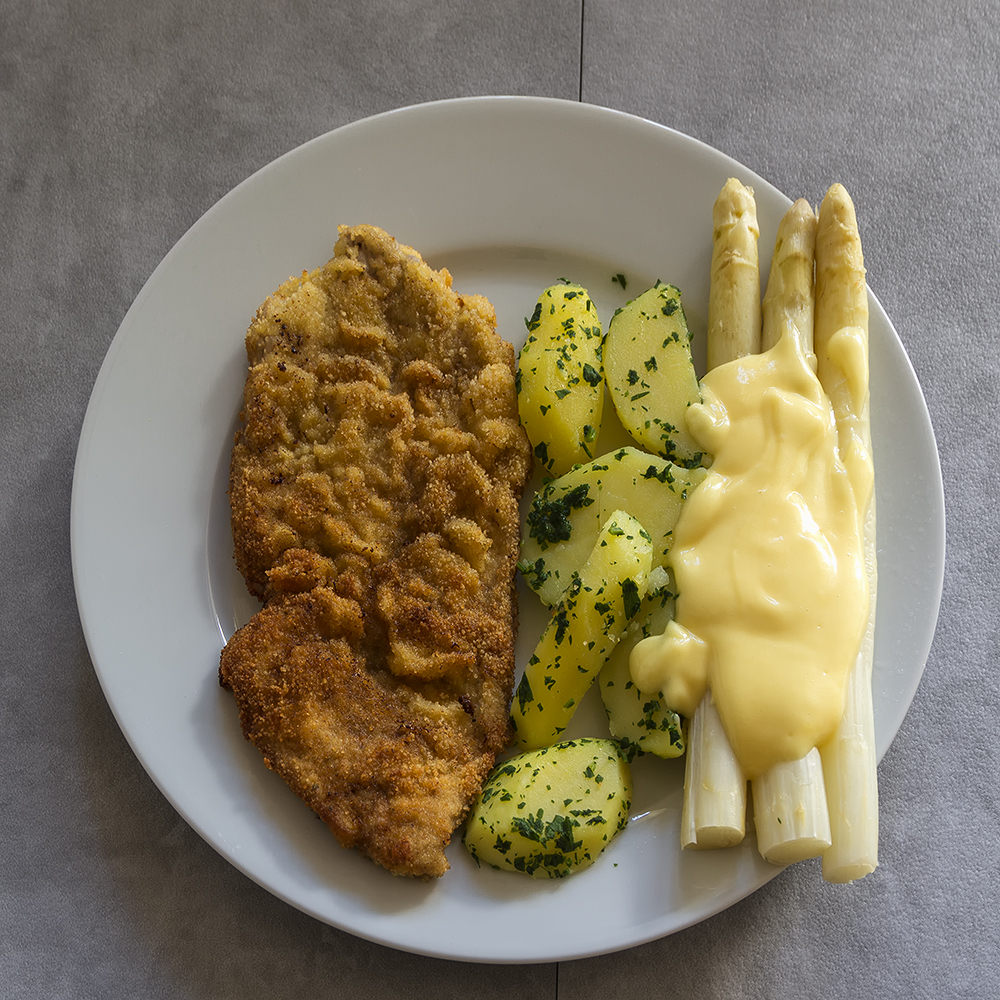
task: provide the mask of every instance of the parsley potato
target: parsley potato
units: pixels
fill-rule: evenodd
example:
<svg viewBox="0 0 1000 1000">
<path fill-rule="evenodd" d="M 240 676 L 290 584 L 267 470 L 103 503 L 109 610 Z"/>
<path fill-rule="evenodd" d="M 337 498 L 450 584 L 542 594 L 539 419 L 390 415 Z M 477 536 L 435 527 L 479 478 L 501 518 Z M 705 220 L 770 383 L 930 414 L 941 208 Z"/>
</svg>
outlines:
<svg viewBox="0 0 1000 1000">
<path fill-rule="evenodd" d="M 560 601 L 528 662 L 513 699 L 511 716 L 521 749 L 535 749 L 557 742 L 629 621 L 638 610 L 646 591 L 653 550 L 647 533 L 633 516 L 618 509 L 608 518 L 599 533 L 591 553 Z"/>
<path fill-rule="evenodd" d="M 672 541 L 672 532 L 687 493 L 705 477 L 705 469 L 688 470 L 631 446 L 608 453 L 544 485 L 534 498 L 525 519 L 519 567 L 525 580 L 548 607 L 557 604 L 591 551 L 603 524 L 615 509 L 628 510 L 648 532 L 653 546 L 652 566 L 663 565 Z"/>
<path fill-rule="evenodd" d="M 517 376 L 518 406 L 520 418 L 539 462 L 549 474 L 558 475 L 593 457 L 592 447 L 600 429 L 604 398 L 602 351 L 603 334 L 598 314 L 586 289 L 576 284 L 553 285 L 543 291 L 527 324 L 528 337 L 519 354 Z"/>
<path fill-rule="evenodd" d="M 647 595 L 599 674 L 598 683 L 608 719 L 609 729 L 629 763 L 638 753 L 650 753 L 667 759 L 681 756 L 685 750 L 685 739 L 680 716 L 666 705 L 658 692 L 643 692 L 632 680 L 629 665 L 629 655 L 635 644 L 649 635 L 661 634 L 673 617 L 674 601 L 669 574 L 660 566 L 651 571 Z"/>
<path fill-rule="evenodd" d="M 629 769 L 611 740 L 586 738 L 557 744 L 519 755 L 498 766 L 486 782 L 467 823 L 463 839 L 467 848 L 478 863 L 498 869 L 520 872 L 536 878 L 561 878 L 590 866 L 616 834 L 627 825 L 632 793 Z"/>
<path fill-rule="evenodd" d="M 685 467 L 701 465 L 703 455 L 686 427 L 685 413 L 690 405 L 701 401 L 701 393 L 691 354 L 691 339 L 678 288 L 658 282 L 654 286 L 616 312 L 610 323 L 604 346 L 605 375 L 615 409 L 622 424 L 642 447 Z"/>
</svg>

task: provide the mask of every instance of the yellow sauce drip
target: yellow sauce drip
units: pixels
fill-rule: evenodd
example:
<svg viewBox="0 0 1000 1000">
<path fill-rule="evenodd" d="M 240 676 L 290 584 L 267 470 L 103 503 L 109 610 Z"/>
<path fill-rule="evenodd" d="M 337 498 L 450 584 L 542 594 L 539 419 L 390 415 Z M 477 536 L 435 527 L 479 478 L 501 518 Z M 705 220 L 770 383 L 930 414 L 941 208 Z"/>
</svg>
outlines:
<svg viewBox="0 0 1000 1000">
<path fill-rule="evenodd" d="M 790 333 L 769 351 L 714 368 L 703 380 L 703 404 L 689 408 L 688 427 L 702 448 L 715 456 L 706 480 L 688 497 L 677 525 L 669 561 L 677 582 L 676 619 L 661 636 L 648 637 L 634 648 L 630 661 L 633 680 L 643 690 L 661 692 L 671 707 L 690 718 L 706 691 L 710 690 L 731 744 L 747 778 L 758 776 L 779 761 L 799 759 L 829 738 L 842 716 L 846 681 L 856 658 L 867 620 L 869 597 L 864 561 L 862 519 L 873 481 L 870 455 L 850 428 L 838 430 L 831 404 L 815 375 L 815 357 L 803 353 Z M 839 332 L 835 361 L 852 393 L 867 391 L 865 345 L 850 327 Z"/>
</svg>

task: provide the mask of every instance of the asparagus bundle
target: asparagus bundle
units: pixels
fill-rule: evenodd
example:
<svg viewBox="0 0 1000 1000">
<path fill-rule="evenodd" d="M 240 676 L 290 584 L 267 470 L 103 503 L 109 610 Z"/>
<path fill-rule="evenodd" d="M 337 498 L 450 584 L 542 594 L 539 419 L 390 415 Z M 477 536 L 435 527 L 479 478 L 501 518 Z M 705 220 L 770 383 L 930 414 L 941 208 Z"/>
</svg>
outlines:
<svg viewBox="0 0 1000 1000">
<path fill-rule="evenodd" d="M 759 288 L 755 246 L 747 246 L 757 231 L 752 192 L 731 179 L 721 193 L 715 207 L 708 352 L 710 368 L 756 351 L 754 326 L 761 330 L 761 347 L 768 350 L 786 334 L 796 338 L 804 354 L 816 350 L 818 377 L 833 406 L 840 452 L 856 483 L 864 480 L 871 449 L 868 415 L 867 350 L 867 291 L 854 208 L 842 185 L 833 186 L 821 206 L 819 219 L 805 200 L 796 201 L 779 226 L 767 289 L 759 312 L 755 309 Z M 872 871 L 877 863 L 877 797 L 871 690 L 875 597 L 874 503 L 871 489 L 857 499 L 864 523 L 865 563 L 871 599 L 867 626 L 858 659 L 849 677 L 844 715 L 834 737 L 799 760 L 777 764 L 752 781 L 757 843 L 764 858 L 780 865 L 823 854 L 824 877 L 831 881 L 850 881 Z M 681 835 L 683 846 L 726 846 L 742 841 L 746 782 L 708 692 L 692 718 L 686 767 Z"/>
</svg>

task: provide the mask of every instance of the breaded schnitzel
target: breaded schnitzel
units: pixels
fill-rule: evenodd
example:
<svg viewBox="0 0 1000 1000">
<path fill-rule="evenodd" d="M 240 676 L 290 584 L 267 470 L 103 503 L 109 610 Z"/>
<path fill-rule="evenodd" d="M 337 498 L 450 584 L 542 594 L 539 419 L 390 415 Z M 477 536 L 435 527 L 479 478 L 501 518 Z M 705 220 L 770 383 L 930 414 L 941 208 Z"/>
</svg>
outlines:
<svg viewBox="0 0 1000 1000">
<path fill-rule="evenodd" d="M 243 730 L 275 771 L 316 811 L 340 840 L 397 874 L 439 876 L 448 868 L 443 849 L 469 809 L 498 752 L 508 745 L 517 610 L 513 584 L 519 534 L 518 501 L 531 469 L 530 447 L 517 419 L 513 348 L 496 334 L 494 310 L 484 298 L 455 294 L 448 272 L 435 272 L 413 251 L 373 226 L 342 227 L 332 260 L 314 272 L 286 281 L 259 309 L 245 338 L 249 362 L 242 423 L 233 447 L 229 489 L 237 566 L 265 607 L 224 647 L 219 680 L 236 695 Z"/>
</svg>

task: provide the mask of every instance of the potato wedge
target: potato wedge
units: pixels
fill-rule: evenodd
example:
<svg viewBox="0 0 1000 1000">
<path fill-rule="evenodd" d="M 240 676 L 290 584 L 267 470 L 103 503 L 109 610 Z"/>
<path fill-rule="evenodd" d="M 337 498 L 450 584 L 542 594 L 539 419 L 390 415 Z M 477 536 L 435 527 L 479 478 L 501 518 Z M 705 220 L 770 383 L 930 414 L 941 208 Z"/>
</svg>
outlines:
<svg viewBox="0 0 1000 1000">
<path fill-rule="evenodd" d="M 694 467 L 702 464 L 703 454 L 686 428 L 685 416 L 688 406 L 702 399 L 691 355 L 690 334 L 677 287 L 659 283 L 616 312 L 610 323 L 604 346 L 605 375 L 615 409 L 623 425 L 641 446 L 684 467 Z"/>
<path fill-rule="evenodd" d="M 477 862 L 497 869 L 521 872 L 536 878 L 561 878 L 590 866 L 616 834 L 627 825 L 632 793 L 629 769 L 612 740 L 582 739 L 565 742 L 519 755 L 498 766 L 487 780 L 466 824 L 463 842 Z"/>
<path fill-rule="evenodd" d="M 668 572 L 660 566 L 651 570 L 648 591 L 636 616 L 630 623 L 599 674 L 598 683 L 608 718 L 610 733 L 617 741 L 625 759 L 630 762 L 640 753 L 652 753 L 663 758 L 675 758 L 685 752 L 685 740 L 680 716 L 664 704 L 660 694 L 640 691 L 632 680 L 629 668 L 629 655 L 636 642 L 649 635 L 662 633 L 673 616 L 674 597 Z"/>
<path fill-rule="evenodd" d="M 573 577 L 586 560 L 594 545 L 601 527 L 615 509 L 627 509 L 645 528 L 653 544 L 652 566 L 662 565 L 670 548 L 673 529 L 688 491 L 705 477 L 705 469 L 684 469 L 654 455 L 629 447 L 602 456 L 546 484 L 534 498 L 525 521 L 519 567 L 525 580 L 547 606 L 553 607 L 563 596 Z"/>
<path fill-rule="evenodd" d="M 636 518 L 620 510 L 614 512 L 602 527 L 588 559 L 575 576 L 551 618 L 524 671 L 513 700 L 511 716 L 522 749 L 535 749 L 557 742 L 630 619 L 636 614 L 646 590 L 653 552 L 649 537 Z"/>
<path fill-rule="evenodd" d="M 519 354 L 516 380 L 520 418 L 540 464 L 552 475 L 560 475 L 577 464 L 593 458 L 592 447 L 600 428 L 604 397 L 602 353 L 603 332 L 597 312 L 586 289 L 573 283 L 548 287 L 539 298 L 532 316 L 527 322 L 528 337 Z"/>
</svg>

